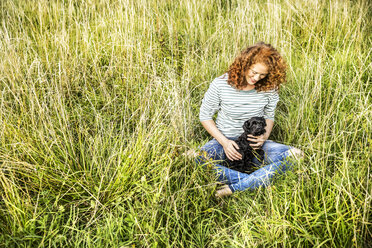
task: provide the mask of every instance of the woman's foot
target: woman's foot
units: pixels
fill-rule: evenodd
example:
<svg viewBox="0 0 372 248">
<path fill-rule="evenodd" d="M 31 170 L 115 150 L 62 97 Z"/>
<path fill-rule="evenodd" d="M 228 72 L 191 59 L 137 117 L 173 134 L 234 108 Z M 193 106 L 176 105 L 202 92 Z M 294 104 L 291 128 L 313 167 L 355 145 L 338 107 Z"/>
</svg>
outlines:
<svg viewBox="0 0 372 248">
<path fill-rule="evenodd" d="M 215 195 L 217 197 L 223 198 L 222 197 L 231 195 L 233 193 L 229 187 L 228 185 L 224 185 L 223 187 L 218 190 L 217 191 Z"/>
<path fill-rule="evenodd" d="M 195 158 L 199 156 L 199 153 L 193 149 L 191 149 L 187 151 L 182 154 L 184 156 L 191 158 Z"/>
</svg>

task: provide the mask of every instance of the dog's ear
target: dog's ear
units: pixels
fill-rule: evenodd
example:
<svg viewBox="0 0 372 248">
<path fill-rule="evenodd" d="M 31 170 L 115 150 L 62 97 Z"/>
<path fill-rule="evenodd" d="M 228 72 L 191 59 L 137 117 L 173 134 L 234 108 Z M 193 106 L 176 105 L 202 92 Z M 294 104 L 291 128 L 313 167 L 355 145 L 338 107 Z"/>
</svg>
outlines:
<svg viewBox="0 0 372 248">
<path fill-rule="evenodd" d="M 250 132 L 251 125 L 252 121 L 251 120 L 247 120 L 247 122 L 246 120 L 243 126 L 243 130 L 246 132 Z"/>
<path fill-rule="evenodd" d="M 262 118 L 263 120 L 263 126 L 266 127 L 267 126 L 266 122 L 264 118 Z"/>
<path fill-rule="evenodd" d="M 263 124 L 264 127 L 266 127 L 266 122 L 264 118 L 265 117 L 259 117 L 259 121 Z"/>
</svg>

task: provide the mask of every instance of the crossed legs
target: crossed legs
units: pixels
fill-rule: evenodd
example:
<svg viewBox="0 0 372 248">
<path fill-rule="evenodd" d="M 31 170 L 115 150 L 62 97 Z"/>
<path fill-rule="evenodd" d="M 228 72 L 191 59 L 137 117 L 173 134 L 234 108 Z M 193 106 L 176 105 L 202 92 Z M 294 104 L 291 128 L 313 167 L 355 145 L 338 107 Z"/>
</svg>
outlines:
<svg viewBox="0 0 372 248">
<path fill-rule="evenodd" d="M 211 159 L 213 163 L 212 167 L 216 172 L 218 181 L 227 184 L 216 192 L 216 196 L 220 197 L 230 195 L 236 191 L 242 191 L 248 189 L 253 190 L 259 187 L 264 187 L 270 184 L 275 174 L 282 174 L 292 167 L 292 164 L 289 158 L 299 159 L 299 158 L 303 157 L 303 152 L 299 149 L 281 144 L 268 140 L 264 144 L 262 147 L 265 153 L 265 160 L 261 163 L 255 159 L 252 161 L 260 168 L 250 174 L 240 172 L 227 168 L 217 162 L 225 159 L 223 148 L 215 139 L 213 139 L 205 144 L 201 149 L 204 154 L 196 159 L 198 163 L 205 163 Z"/>
</svg>

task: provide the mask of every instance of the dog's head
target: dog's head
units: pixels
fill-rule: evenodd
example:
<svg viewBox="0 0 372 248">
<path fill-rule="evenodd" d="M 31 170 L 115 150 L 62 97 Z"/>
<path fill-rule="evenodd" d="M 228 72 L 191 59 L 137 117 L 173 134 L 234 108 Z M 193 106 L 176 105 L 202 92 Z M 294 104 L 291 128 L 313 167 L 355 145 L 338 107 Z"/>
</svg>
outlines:
<svg viewBox="0 0 372 248">
<path fill-rule="evenodd" d="M 262 117 L 252 117 L 252 118 L 244 122 L 243 129 L 247 134 L 251 134 L 254 136 L 259 136 L 265 133 L 266 122 L 264 118 Z"/>
</svg>

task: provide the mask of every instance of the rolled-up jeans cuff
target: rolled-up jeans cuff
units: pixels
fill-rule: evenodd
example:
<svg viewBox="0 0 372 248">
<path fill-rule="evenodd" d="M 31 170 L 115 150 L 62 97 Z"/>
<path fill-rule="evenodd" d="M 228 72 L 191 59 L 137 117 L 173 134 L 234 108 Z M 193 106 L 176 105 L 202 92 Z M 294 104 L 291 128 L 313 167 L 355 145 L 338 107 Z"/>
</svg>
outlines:
<svg viewBox="0 0 372 248">
<path fill-rule="evenodd" d="M 236 191 L 232 185 L 230 184 L 228 184 L 228 186 L 232 192 L 233 193 Z"/>
</svg>

